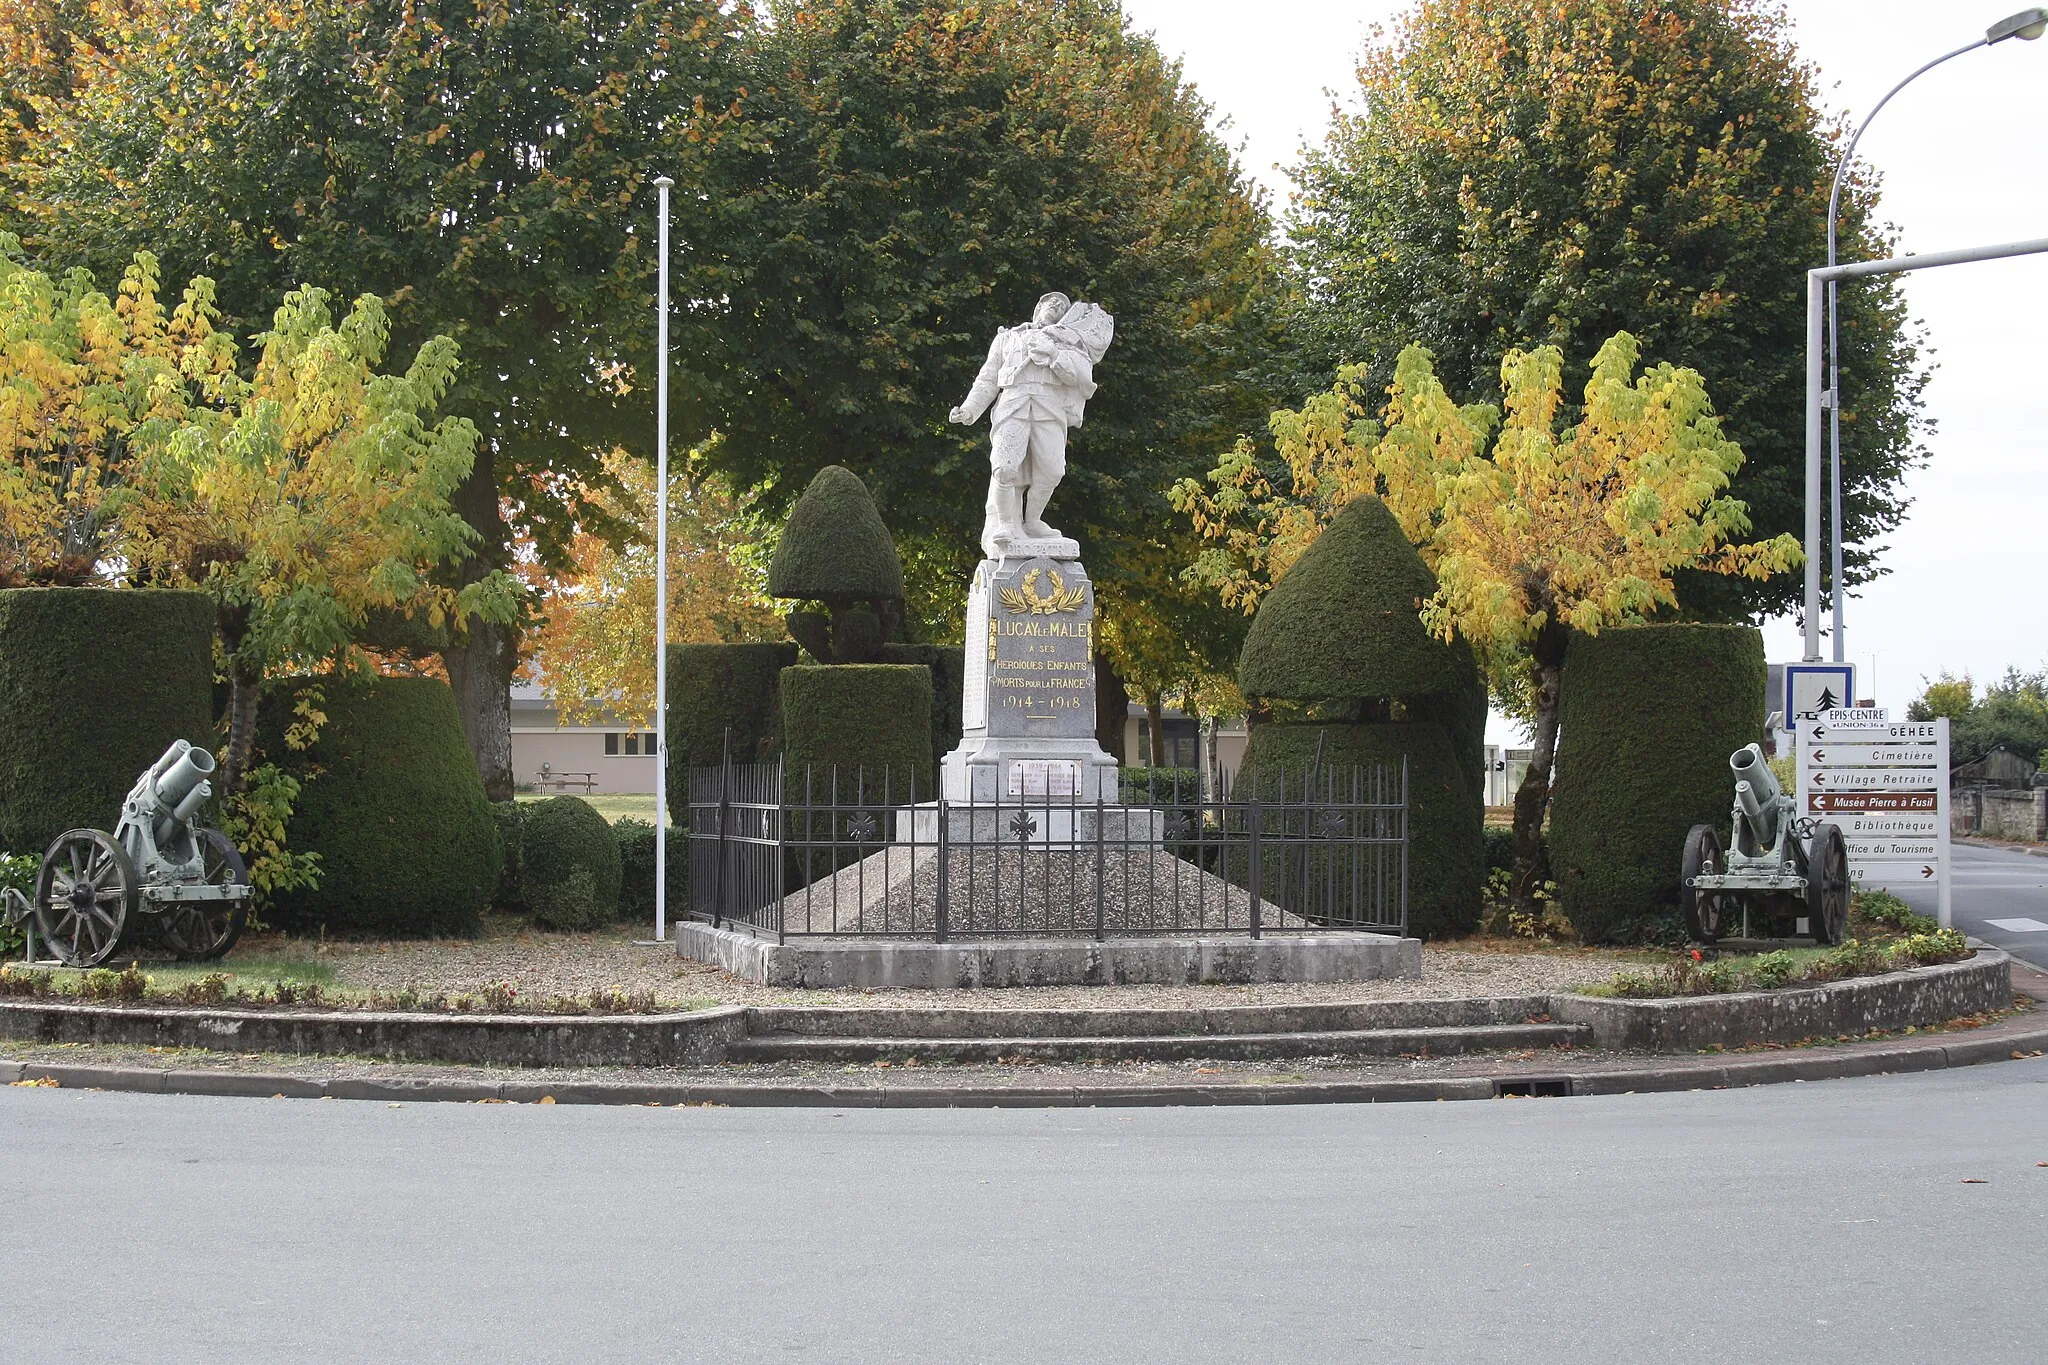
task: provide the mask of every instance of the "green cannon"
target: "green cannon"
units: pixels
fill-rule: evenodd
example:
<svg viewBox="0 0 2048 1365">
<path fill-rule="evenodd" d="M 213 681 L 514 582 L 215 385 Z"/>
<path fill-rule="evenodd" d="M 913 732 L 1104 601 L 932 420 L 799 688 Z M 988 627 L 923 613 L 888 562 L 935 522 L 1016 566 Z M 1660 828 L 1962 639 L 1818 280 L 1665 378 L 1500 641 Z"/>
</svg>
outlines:
<svg viewBox="0 0 2048 1365">
<path fill-rule="evenodd" d="M 1714 825 L 1695 825 L 1687 836 L 1681 864 L 1681 896 L 1687 930 L 1697 942 L 1715 943 L 1738 918 L 1746 937 L 1760 928 L 1771 936 L 1806 932 L 1824 946 L 1840 942 L 1846 929 L 1850 887 L 1846 844 L 1838 825 L 1799 816 L 1794 800 L 1781 790 L 1759 747 L 1752 743 L 1730 757 L 1735 782 L 1731 837 L 1725 849 Z"/>
<path fill-rule="evenodd" d="M 252 891 L 244 861 L 224 833 L 197 824 L 197 815 L 211 796 L 215 760 L 206 750 L 179 739 L 138 779 L 125 798 L 114 833 L 78 828 L 59 835 L 44 854 L 32 899 L 8 891 L 7 915 L 41 938 L 58 960 L 72 967 L 96 967 L 133 944 L 146 925 L 163 946 L 187 961 L 218 958 L 230 949 L 243 930 Z"/>
</svg>

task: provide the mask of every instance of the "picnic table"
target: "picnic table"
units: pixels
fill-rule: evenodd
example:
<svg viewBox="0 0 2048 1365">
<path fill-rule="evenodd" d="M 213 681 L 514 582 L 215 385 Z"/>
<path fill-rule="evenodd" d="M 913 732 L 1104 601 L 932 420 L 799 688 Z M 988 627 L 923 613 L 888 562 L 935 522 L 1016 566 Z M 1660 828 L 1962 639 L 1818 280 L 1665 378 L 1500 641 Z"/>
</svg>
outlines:
<svg viewBox="0 0 2048 1365">
<path fill-rule="evenodd" d="M 579 789 L 586 794 L 595 794 L 596 774 L 592 772 L 563 772 L 543 771 L 538 775 L 537 788 L 544 793 L 552 786 L 557 792 L 566 792 L 572 789 Z"/>
</svg>

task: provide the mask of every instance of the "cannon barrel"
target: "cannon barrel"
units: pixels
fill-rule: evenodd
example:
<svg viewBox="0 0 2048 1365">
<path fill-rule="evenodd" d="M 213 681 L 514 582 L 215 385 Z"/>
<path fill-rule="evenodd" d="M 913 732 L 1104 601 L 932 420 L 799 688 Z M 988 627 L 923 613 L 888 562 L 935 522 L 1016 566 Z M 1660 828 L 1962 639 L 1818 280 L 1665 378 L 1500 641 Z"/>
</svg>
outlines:
<svg viewBox="0 0 2048 1365">
<path fill-rule="evenodd" d="M 156 809 L 151 813 L 153 830 L 159 843 L 168 843 L 180 825 L 190 820 L 212 794 L 209 778 L 217 768 L 211 752 L 180 739 L 174 743 L 154 768 L 147 784 L 149 796 Z"/>
<path fill-rule="evenodd" d="M 1781 788 L 1766 762 L 1759 746 L 1750 744 L 1730 757 L 1730 768 L 1736 778 L 1736 799 L 1761 845 L 1774 843 L 1777 834 L 1778 806 Z"/>
</svg>

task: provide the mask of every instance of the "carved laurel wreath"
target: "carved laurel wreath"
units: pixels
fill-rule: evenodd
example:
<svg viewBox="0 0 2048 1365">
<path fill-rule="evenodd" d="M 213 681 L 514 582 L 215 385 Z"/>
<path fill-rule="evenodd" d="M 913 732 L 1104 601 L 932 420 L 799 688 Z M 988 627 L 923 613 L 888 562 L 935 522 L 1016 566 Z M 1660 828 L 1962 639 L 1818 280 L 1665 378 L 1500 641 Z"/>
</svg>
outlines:
<svg viewBox="0 0 2048 1365">
<path fill-rule="evenodd" d="M 1069 588 L 1058 570 L 1048 570 L 1051 586 L 1050 594 L 1040 594 L 1037 585 L 1042 570 L 1034 568 L 1026 573 L 1019 588 L 1005 587 L 999 590 L 998 597 L 1004 607 L 1015 613 L 1042 615 L 1078 611 L 1087 598 L 1085 588 Z"/>
</svg>

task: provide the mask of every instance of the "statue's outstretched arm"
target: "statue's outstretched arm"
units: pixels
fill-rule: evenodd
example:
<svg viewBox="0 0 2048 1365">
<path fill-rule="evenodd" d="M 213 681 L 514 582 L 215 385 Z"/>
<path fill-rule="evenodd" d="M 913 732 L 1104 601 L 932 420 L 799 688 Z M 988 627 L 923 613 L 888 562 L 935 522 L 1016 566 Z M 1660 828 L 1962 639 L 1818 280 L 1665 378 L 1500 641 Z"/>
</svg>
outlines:
<svg viewBox="0 0 2048 1365">
<path fill-rule="evenodd" d="M 949 413 L 949 421 L 962 424 L 971 424 L 979 420 L 1000 393 L 997 382 L 1002 366 L 1003 357 L 1002 338 L 1000 333 L 991 346 L 989 354 L 964 402 Z"/>
</svg>

